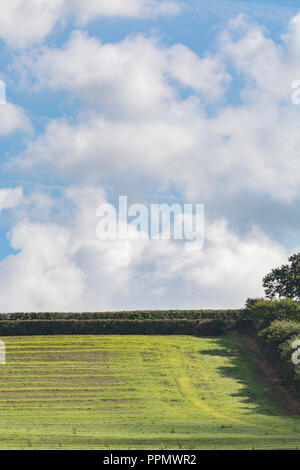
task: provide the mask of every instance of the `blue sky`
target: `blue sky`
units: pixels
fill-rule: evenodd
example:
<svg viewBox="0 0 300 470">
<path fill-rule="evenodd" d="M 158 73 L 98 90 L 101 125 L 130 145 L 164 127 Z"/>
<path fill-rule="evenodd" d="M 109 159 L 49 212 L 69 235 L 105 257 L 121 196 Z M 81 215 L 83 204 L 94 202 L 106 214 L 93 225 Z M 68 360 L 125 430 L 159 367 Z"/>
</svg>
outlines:
<svg viewBox="0 0 300 470">
<path fill-rule="evenodd" d="M 0 264 L 1 292 L 0 311 L 75 310 L 107 310 L 153 308 L 226 308 L 242 306 L 246 297 L 262 295 L 261 278 L 271 268 L 285 261 L 289 254 L 299 249 L 299 143 L 300 108 L 292 103 L 292 82 L 300 78 L 299 48 L 300 44 L 300 2 L 295 0 L 279 1 L 184 1 L 129 0 L 124 7 L 120 2 L 61 0 L 31 4 L 22 0 L 4 0 L 0 28 L 0 77 L 7 85 L 7 104 L 0 106 Z M 103 202 L 115 203 L 125 193 L 130 202 L 153 203 L 205 203 L 205 245 L 197 254 L 188 255 L 183 244 L 166 241 L 99 241 L 96 236 L 96 208 Z"/>
</svg>

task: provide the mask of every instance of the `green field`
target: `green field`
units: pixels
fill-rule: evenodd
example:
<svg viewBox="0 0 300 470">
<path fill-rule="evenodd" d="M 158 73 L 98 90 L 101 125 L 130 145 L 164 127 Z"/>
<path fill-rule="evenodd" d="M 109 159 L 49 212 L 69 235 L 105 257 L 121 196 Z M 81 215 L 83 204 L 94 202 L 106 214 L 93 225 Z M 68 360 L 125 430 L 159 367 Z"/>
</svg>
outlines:
<svg viewBox="0 0 300 470">
<path fill-rule="evenodd" d="M 255 358 L 244 350 L 237 337 L 201 338 L 186 336 L 41 336 L 37 337 L 4 337 L 7 348 L 7 365 L 0 365 L 0 449 L 223 449 L 300 448 L 300 418 L 288 415 L 278 407 L 267 384 L 255 371 Z"/>
</svg>

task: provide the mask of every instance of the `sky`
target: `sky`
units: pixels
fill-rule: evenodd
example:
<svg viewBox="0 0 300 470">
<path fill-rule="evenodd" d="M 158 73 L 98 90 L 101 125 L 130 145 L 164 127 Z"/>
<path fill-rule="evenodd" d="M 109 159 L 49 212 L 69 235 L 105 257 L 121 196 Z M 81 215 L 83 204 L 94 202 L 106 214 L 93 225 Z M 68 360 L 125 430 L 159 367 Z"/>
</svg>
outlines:
<svg viewBox="0 0 300 470">
<path fill-rule="evenodd" d="M 246 298 L 263 296 L 262 278 L 271 269 L 286 262 L 289 255 L 300 250 L 300 105 L 294 104 L 292 83 L 300 79 L 300 0 L 229 1 L 223 0 L 126 0 L 2 0 L 0 20 L 0 78 L 6 85 L 6 103 L 0 105 L 0 312 L 29 311 L 106 311 L 110 310 L 236 308 L 243 307 Z M 197 203 L 205 205 L 205 237 L 203 247 L 188 251 L 183 243 L 173 240 L 100 240 L 96 235 L 98 204 L 116 204 L 120 195 L 127 195 L 129 203 Z"/>
</svg>

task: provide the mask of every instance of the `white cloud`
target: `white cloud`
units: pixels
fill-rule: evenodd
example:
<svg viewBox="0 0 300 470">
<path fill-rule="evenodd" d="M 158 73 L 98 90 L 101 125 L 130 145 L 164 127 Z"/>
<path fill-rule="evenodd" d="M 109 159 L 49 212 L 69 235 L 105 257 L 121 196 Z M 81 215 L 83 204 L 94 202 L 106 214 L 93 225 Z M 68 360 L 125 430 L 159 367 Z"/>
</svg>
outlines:
<svg viewBox="0 0 300 470">
<path fill-rule="evenodd" d="M 241 15 L 235 21 L 231 22 L 228 30 L 221 35 L 219 42 L 220 52 L 225 59 L 229 59 L 237 72 L 245 83 L 244 89 L 242 95 L 245 100 L 256 101 L 262 96 L 276 101 L 283 99 L 290 102 L 290 93 L 293 74 L 298 65 L 291 51 L 292 40 L 291 36 L 284 44 L 278 44 L 271 39 L 264 28 L 258 25 L 249 25 Z"/>
<path fill-rule="evenodd" d="M 210 100 L 216 100 L 219 96 L 223 95 L 226 90 L 226 86 L 230 80 L 230 75 L 224 71 L 224 65 L 219 57 L 217 56 L 210 55 L 201 59 L 193 52 L 188 48 L 181 44 L 177 44 L 170 49 L 170 75 L 177 79 L 182 84 L 198 92 Z"/>
<path fill-rule="evenodd" d="M 0 212 L 5 209 L 8 209 L 16 207 L 19 204 L 23 197 L 23 192 L 22 188 L 18 187 L 20 188 L 1 188 L 0 191 Z"/>
<path fill-rule="evenodd" d="M 102 16 L 109 16 L 132 17 L 136 18 L 153 16 L 162 14 L 165 15 L 171 15 L 176 14 L 180 11 L 179 2 L 173 1 L 145 0 L 127 0 L 126 3 L 122 0 L 110 0 L 109 2 L 105 0 L 87 0 L 83 2 L 80 0 L 71 0 L 71 7 L 79 22 L 85 24 L 95 18 Z"/>
<path fill-rule="evenodd" d="M 1 4 L 0 27 L 0 36 L 9 46 L 18 48 L 27 46 L 32 43 L 40 41 L 48 35 L 60 17 L 65 0 L 32 0 L 28 1 L 24 0 L 2 0 Z"/>
<path fill-rule="evenodd" d="M 152 115 L 168 111 L 167 105 L 175 104 L 178 99 L 178 91 L 176 87 L 171 85 L 170 81 L 176 79 L 181 86 L 188 87 L 195 93 L 206 99 L 215 100 L 225 92 L 230 77 L 224 70 L 219 58 L 214 56 L 200 58 L 188 48 L 179 44 L 168 48 L 163 46 L 155 39 L 146 38 L 142 35 L 132 38 L 128 38 L 117 43 L 109 43 L 103 44 L 98 40 L 80 31 L 75 31 L 68 42 L 60 49 L 43 48 L 35 57 L 30 54 L 23 55 L 15 66 L 21 74 L 24 82 L 28 82 L 36 89 L 65 90 L 79 98 L 86 100 L 109 115 L 120 118 L 137 116 L 144 119 Z"/>
<path fill-rule="evenodd" d="M 226 222 L 221 220 L 206 224 L 206 238 L 203 250 L 188 252 L 182 244 L 169 241 L 133 241 L 101 241 L 96 238 L 96 208 L 100 202 L 105 202 L 105 194 L 101 188 L 86 187 L 66 189 L 66 196 L 73 209 L 69 211 L 62 226 L 54 222 L 39 223 L 31 221 L 30 211 L 26 220 L 21 220 L 11 231 L 10 240 L 13 248 L 20 251 L 0 262 L 0 311 L 53 311 L 111 310 L 139 308 L 186 308 L 241 307 L 247 297 L 262 295 L 261 279 L 268 270 L 286 260 L 287 254 L 283 248 L 256 230 L 251 231 L 246 237 L 240 237 L 232 232 Z"/>
<path fill-rule="evenodd" d="M 58 23 L 62 24 L 74 16 L 78 24 L 85 24 L 90 21 L 99 17 L 117 16 L 124 17 L 132 17 L 136 18 L 164 14 L 177 14 L 180 8 L 176 2 L 167 1 L 145 0 L 126 0 L 126 2 L 121 0 L 87 0 L 83 1 L 79 0 L 1 0 L 0 29 L 0 36 L 10 47 L 17 48 L 23 48 L 35 43 L 41 42 L 53 29 Z"/>
<path fill-rule="evenodd" d="M 31 131 L 31 124 L 29 119 L 25 112 L 22 108 L 11 103 L 7 103 L 5 104 L 0 104 L 0 137 L 3 136 L 8 135 L 14 132 L 19 130 L 24 131 Z"/>
<path fill-rule="evenodd" d="M 299 195 L 300 184 L 299 133 L 300 119 L 299 108 L 291 103 L 292 83 L 300 73 L 300 65 L 295 49 L 300 36 L 297 19 L 293 20 L 282 45 L 278 46 L 257 26 L 246 26 L 240 17 L 222 37 L 218 54 L 201 58 L 182 45 L 163 47 L 156 41 L 141 36 L 112 44 L 104 44 L 77 32 L 62 49 L 45 49 L 30 65 L 36 85 L 57 90 L 63 89 L 86 101 L 94 113 L 81 113 L 71 122 L 60 120 L 51 122 L 45 134 L 30 144 L 18 161 L 22 168 L 47 165 L 66 178 L 86 177 L 86 181 L 100 181 L 128 168 L 132 175 L 152 178 L 165 187 L 169 184 L 176 185 L 188 198 L 206 201 L 212 197 L 223 197 L 244 191 L 268 194 L 272 199 L 287 202 L 295 200 Z M 205 102 L 211 103 L 217 95 L 224 94 L 228 81 L 228 62 L 242 78 L 240 104 L 228 105 L 221 101 L 213 116 L 206 116 Z M 179 89 L 174 84 L 174 79 L 191 88 L 193 94 L 187 99 L 180 98 Z"/>
<path fill-rule="evenodd" d="M 177 171 L 182 169 L 184 162 L 184 157 L 188 158 L 190 150 L 194 150 L 197 139 L 196 131 L 194 127 L 189 128 L 190 123 L 172 123 L 162 120 L 157 120 L 150 122 L 116 122 L 108 121 L 100 116 L 94 115 L 89 118 L 83 118 L 81 122 L 74 126 L 65 121 L 56 121 L 51 123 L 45 135 L 29 146 L 25 153 L 18 162 L 19 170 L 24 171 L 29 170 L 34 165 L 55 167 L 57 174 L 62 174 L 75 179 L 80 176 L 81 181 L 97 180 L 109 176 L 117 175 L 126 170 L 130 171 L 134 174 L 145 174 L 154 176 L 159 180 L 169 181 L 170 177 L 178 178 Z M 169 166 L 173 163 L 173 168 Z"/>
<path fill-rule="evenodd" d="M 11 244 L 19 253 L 0 262 L 0 310 L 92 310 L 146 308 L 189 308 L 240 307 L 248 296 L 262 296 L 261 279 L 271 268 L 285 262 L 288 254 L 285 249 L 257 229 L 252 228 L 246 236 L 239 235 L 223 220 L 207 221 L 205 246 L 202 251 L 189 253 L 180 244 L 167 241 L 101 241 L 96 238 L 96 206 L 106 200 L 105 191 L 90 186 L 103 181 L 124 189 L 117 177 L 130 174 L 130 191 L 136 191 L 132 181 L 139 183 L 150 177 L 161 189 L 173 185 L 184 193 L 186 199 L 205 202 L 218 197 L 225 206 L 233 193 L 253 192 L 260 197 L 263 193 L 286 203 L 299 198 L 300 178 L 300 158 L 299 109 L 291 103 L 291 83 L 300 75 L 299 60 L 296 53 L 300 33 L 298 18 L 292 22 L 280 48 L 257 26 L 246 26 L 240 18 L 223 37 L 218 53 L 201 58 L 181 44 L 166 48 L 157 41 L 140 36 L 112 44 L 104 44 L 81 33 L 75 33 L 62 49 L 43 48 L 33 59 L 29 54 L 22 57 L 30 72 L 28 76 L 39 89 L 65 90 L 73 96 L 82 98 L 83 106 L 76 117 L 51 120 L 43 135 L 28 143 L 27 149 L 9 168 L 27 175 L 34 172 L 58 176 L 68 181 L 80 181 L 86 188 L 69 187 L 64 196 L 65 213 L 53 218 L 52 208 L 56 205 L 48 196 L 31 195 L 16 213 L 20 221 L 11 231 Z M 228 80 L 228 63 L 243 84 L 236 105 L 227 105 L 223 102 Z M 207 115 L 205 105 L 215 103 L 215 96 L 220 99 L 213 115 Z M 185 99 L 180 96 L 181 87 L 190 88 L 191 96 Z"/>
<path fill-rule="evenodd" d="M 299 195 L 300 171 L 299 148 L 300 144 L 298 108 L 289 106 L 285 108 L 270 104 L 266 113 L 265 101 L 259 104 L 225 109 L 216 118 L 205 119 L 191 102 L 176 106 L 175 114 L 164 115 L 148 121 L 112 121 L 100 115 L 82 116 L 76 124 L 62 120 L 54 121 L 48 126 L 46 133 L 30 144 L 25 152 L 16 160 L 10 163 L 12 170 L 25 171 L 46 168 L 61 177 L 95 182 L 114 177 L 127 170 L 136 177 L 145 176 L 153 179 L 164 187 L 171 183 L 177 185 L 190 200 L 197 198 L 205 202 L 213 197 L 224 197 L 242 191 L 249 191 L 269 194 L 274 200 L 291 201 Z"/>
<path fill-rule="evenodd" d="M 5 300 L 1 301 L 1 311 L 43 310 L 53 309 L 67 309 L 78 302 L 82 302 L 82 298 L 84 290 L 84 283 L 83 274 L 70 259 L 68 251 L 70 242 L 70 235 L 69 231 L 51 224 L 43 224 L 22 222 L 12 229 L 11 238 L 12 247 L 22 252 L 5 258 L 0 264 L 0 276 L 2 284 L 1 288 L 3 296 L 5 292 Z"/>
</svg>

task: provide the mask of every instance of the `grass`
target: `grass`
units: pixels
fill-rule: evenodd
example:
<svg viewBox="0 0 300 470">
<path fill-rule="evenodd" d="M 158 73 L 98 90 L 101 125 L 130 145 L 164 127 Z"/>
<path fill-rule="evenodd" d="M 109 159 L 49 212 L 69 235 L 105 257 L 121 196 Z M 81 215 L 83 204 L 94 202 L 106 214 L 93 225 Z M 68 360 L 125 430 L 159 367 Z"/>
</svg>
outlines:
<svg viewBox="0 0 300 470">
<path fill-rule="evenodd" d="M 38 336 L 32 337 L 4 337 L 7 348 L 7 365 L 0 365 L 0 449 L 7 449 L 253 449 L 300 448 L 300 417 L 290 416 L 278 408 L 266 383 L 255 375 L 255 357 L 249 357 L 237 337 L 205 338 L 182 336 Z"/>
</svg>

